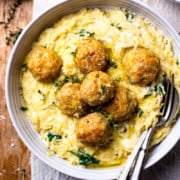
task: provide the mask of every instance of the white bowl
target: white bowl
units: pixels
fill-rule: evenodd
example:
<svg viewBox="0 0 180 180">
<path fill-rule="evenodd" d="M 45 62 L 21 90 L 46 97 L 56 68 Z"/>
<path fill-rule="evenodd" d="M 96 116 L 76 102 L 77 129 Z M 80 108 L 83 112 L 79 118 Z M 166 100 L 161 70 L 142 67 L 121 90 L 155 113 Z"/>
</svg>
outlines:
<svg viewBox="0 0 180 180">
<path fill-rule="evenodd" d="M 180 5 L 180 0 L 170 0 L 170 1 L 179 5 Z"/>
<path fill-rule="evenodd" d="M 115 167 L 104 169 L 88 169 L 81 167 L 74 166 L 70 164 L 64 160 L 55 156 L 47 157 L 47 148 L 43 142 L 40 138 L 38 134 L 33 128 L 24 113 L 20 109 L 21 103 L 21 99 L 19 91 L 20 71 L 25 56 L 27 55 L 31 48 L 32 43 L 36 40 L 41 32 L 46 28 L 51 25 L 60 18 L 65 15 L 76 12 L 84 7 L 91 8 L 97 7 L 99 8 L 103 8 L 124 7 L 135 13 L 140 14 L 145 17 L 149 19 L 158 29 L 162 30 L 167 37 L 171 37 L 174 39 L 173 46 L 175 53 L 180 52 L 180 41 L 178 35 L 170 24 L 156 12 L 146 5 L 145 4 L 136 2 L 132 0 L 87 0 L 76 0 L 72 1 L 66 1 L 53 7 L 45 12 L 29 24 L 22 33 L 14 47 L 9 60 L 7 68 L 6 77 L 6 97 L 8 110 L 13 124 L 16 130 L 23 141 L 32 152 L 34 154 L 40 159 L 47 164 L 57 170 L 74 177 L 85 179 L 99 180 L 104 179 L 102 180 L 112 179 L 116 177 L 120 169 L 121 168 Z M 179 128 L 180 130 L 180 121 L 177 121 L 173 127 L 170 133 L 164 141 L 154 148 L 150 156 L 145 165 L 145 169 L 153 165 L 170 151 L 175 144 L 176 144 L 180 137 Z"/>
</svg>

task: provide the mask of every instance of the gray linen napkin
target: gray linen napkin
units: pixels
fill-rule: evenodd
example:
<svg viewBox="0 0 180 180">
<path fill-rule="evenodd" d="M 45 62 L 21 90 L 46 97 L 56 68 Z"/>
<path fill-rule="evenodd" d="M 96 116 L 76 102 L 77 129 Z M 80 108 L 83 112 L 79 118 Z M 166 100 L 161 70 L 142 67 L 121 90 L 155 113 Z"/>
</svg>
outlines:
<svg viewBox="0 0 180 180">
<path fill-rule="evenodd" d="M 165 157 L 152 167 L 148 169 L 143 171 L 141 175 L 140 180 L 180 180 L 180 143 L 178 143 Z M 55 170 L 44 163 L 40 160 L 34 155 L 32 153 L 31 158 L 32 180 L 79 180 L 74 178 L 73 178 L 63 174 Z M 177 31 L 178 32 L 180 32 L 180 6 L 178 6 L 172 3 L 167 0 L 140 0 L 145 2 L 148 4 L 168 20 L 174 27 Z M 62 1 L 63 0 L 34 0 L 33 11 L 33 17 L 35 17 L 43 11 L 53 5 Z"/>
</svg>

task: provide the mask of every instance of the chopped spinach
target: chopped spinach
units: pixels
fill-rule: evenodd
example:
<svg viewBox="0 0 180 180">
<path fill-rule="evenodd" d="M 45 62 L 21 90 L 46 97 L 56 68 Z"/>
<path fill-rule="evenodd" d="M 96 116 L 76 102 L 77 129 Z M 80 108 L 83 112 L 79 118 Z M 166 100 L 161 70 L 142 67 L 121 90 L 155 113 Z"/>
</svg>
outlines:
<svg viewBox="0 0 180 180">
<path fill-rule="evenodd" d="M 55 81 L 54 86 L 58 88 L 60 88 L 64 85 L 64 81 L 60 80 L 56 80 L 58 81 Z"/>
<path fill-rule="evenodd" d="M 104 110 L 102 106 L 97 106 L 91 109 L 92 114 L 94 112 L 98 112 L 104 115 L 105 117 L 108 121 L 110 125 L 111 126 L 115 129 L 117 130 L 119 128 L 119 124 L 113 120 L 113 119 L 110 113 Z"/>
<path fill-rule="evenodd" d="M 27 111 L 29 109 L 27 107 L 23 106 L 22 106 L 19 108 L 23 111 Z"/>
<path fill-rule="evenodd" d="M 69 77 L 68 76 L 64 76 L 64 80 L 63 78 L 64 83 L 70 82 L 69 81 Z"/>
<path fill-rule="evenodd" d="M 46 99 L 46 95 L 44 93 L 43 94 L 41 90 L 36 91 L 42 96 L 40 100 L 45 100 Z"/>
<path fill-rule="evenodd" d="M 114 122 L 109 112 L 105 111 L 102 106 L 98 106 L 94 108 L 93 111 L 94 112 L 99 112 L 105 116 L 108 121 L 109 121 L 110 125 L 113 125 L 114 123 Z"/>
<path fill-rule="evenodd" d="M 70 82 L 75 83 L 79 83 L 83 80 L 82 79 L 81 77 L 80 79 L 78 75 L 71 76 L 67 76 L 63 75 L 65 76 L 60 77 L 60 79 L 56 80 L 54 84 L 54 86 L 58 88 L 59 90 L 65 83 Z"/>
<path fill-rule="evenodd" d="M 76 57 L 77 51 L 75 50 L 76 51 L 72 51 L 71 54 L 74 56 L 72 57 Z"/>
<path fill-rule="evenodd" d="M 80 81 L 79 77 L 76 75 L 74 76 L 72 76 L 71 79 L 72 83 L 79 83 Z"/>
<path fill-rule="evenodd" d="M 100 92 L 99 93 L 100 95 L 104 95 L 106 86 L 103 84 L 102 84 L 100 88 Z"/>
<path fill-rule="evenodd" d="M 117 24 L 111 23 L 111 25 L 115 27 L 119 30 L 122 28 L 118 22 Z"/>
<path fill-rule="evenodd" d="M 157 95 L 164 95 L 165 93 L 165 91 L 164 86 L 162 82 L 157 83 L 155 86 L 152 87 L 149 87 L 147 94 L 143 97 L 146 98 L 150 96 L 154 93 Z"/>
<path fill-rule="evenodd" d="M 146 98 L 152 95 L 154 90 L 154 88 L 150 87 L 149 88 L 147 94 L 144 95 L 144 98 Z"/>
<path fill-rule="evenodd" d="M 57 139 L 62 139 L 62 136 L 57 134 L 53 134 L 50 132 L 48 132 L 47 137 L 48 137 L 48 141 L 51 142 L 54 138 Z"/>
<path fill-rule="evenodd" d="M 119 66 L 115 63 L 117 62 L 111 61 L 109 61 L 109 65 L 114 68 L 117 68 Z"/>
<path fill-rule="evenodd" d="M 132 21 L 134 18 L 134 14 L 127 12 L 126 12 L 125 16 L 127 21 L 132 22 Z"/>
<path fill-rule="evenodd" d="M 79 164 L 82 165 L 86 166 L 92 164 L 99 164 L 100 160 L 97 159 L 91 155 L 83 151 L 76 152 L 74 151 L 70 151 L 70 153 L 71 153 L 77 157 L 79 158 Z"/>
<path fill-rule="evenodd" d="M 22 66 L 22 72 L 26 72 L 28 69 L 28 67 L 26 63 L 25 62 Z"/>
<path fill-rule="evenodd" d="M 55 81 L 54 86 L 58 88 L 61 88 L 65 83 L 69 82 L 69 77 L 64 75 L 65 76 L 63 76 L 59 79 Z"/>
<path fill-rule="evenodd" d="M 164 95 L 165 93 L 165 91 L 164 86 L 162 82 L 160 82 L 155 86 L 154 90 L 157 95 Z"/>
<path fill-rule="evenodd" d="M 143 111 L 140 107 L 138 107 L 137 112 L 137 116 L 140 117 L 141 117 L 144 112 Z"/>
<path fill-rule="evenodd" d="M 52 105 L 57 106 L 58 106 L 54 100 L 52 103 Z"/>
<path fill-rule="evenodd" d="M 94 35 L 96 33 L 88 31 L 84 29 L 81 29 L 78 34 L 80 37 L 86 36 L 90 37 Z"/>
<path fill-rule="evenodd" d="M 119 123 L 112 123 L 113 128 L 116 130 L 120 129 L 119 128 Z"/>
<path fill-rule="evenodd" d="M 97 78 L 99 78 L 99 74 L 97 72 L 96 77 Z"/>
<path fill-rule="evenodd" d="M 121 27 L 119 23 L 114 26 L 119 30 L 121 29 Z"/>
</svg>

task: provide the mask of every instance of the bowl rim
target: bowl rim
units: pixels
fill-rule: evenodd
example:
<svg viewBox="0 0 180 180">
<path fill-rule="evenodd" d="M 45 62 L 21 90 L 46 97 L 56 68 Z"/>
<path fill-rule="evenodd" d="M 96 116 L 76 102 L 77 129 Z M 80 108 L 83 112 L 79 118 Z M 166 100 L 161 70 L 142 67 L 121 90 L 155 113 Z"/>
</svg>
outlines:
<svg viewBox="0 0 180 180">
<path fill-rule="evenodd" d="M 111 178 L 115 178 L 115 175 L 119 172 L 120 168 L 116 168 L 114 167 L 106 169 L 101 169 L 101 173 L 98 173 L 99 169 L 88 169 L 81 167 L 74 166 L 70 164 L 65 162 L 60 168 L 58 164 L 50 164 L 50 160 L 51 162 L 55 160 L 54 156 L 50 157 L 46 156 L 43 154 L 38 152 L 36 148 L 33 148 L 29 142 L 31 142 L 25 136 L 24 132 L 21 131 L 16 121 L 17 121 L 14 114 L 14 108 L 11 103 L 10 95 L 11 91 L 9 82 L 11 69 L 13 60 L 17 49 L 19 45 L 19 44 L 28 31 L 30 27 L 32 27 L 36 22 L 41 20 L 47 13 L 62 5 L 63 4 L 70 3 L 72 2 L 68 0 L 64 0 L 64 1 L 52 6 L 36 17 L 27 25 L 18 39 L 12 50 L 7 66 L 6 70 L 5 85 L 5 95 L 7 107 L 12 123 L 16 130 L 18 134 L 30 151 L 35 155 L 41 160 L 53 168 L 64 173 L 77 178 L 85 178 L 89 176 L 87 175 L 92 175 L 91 179 L 95 180 L 99 180 L 103 178 L 103 180 Z M 162 24 L 166 26 L 171 33 L 175 40 L 176 41 L 180 42 L 180 40 L 179 36 L 175 30 L 166 19 L 165 19 L 149 6 L 147 4 L 133 0 L 127 0 L 145 9 L 152 14 L 161 21 Z M 164 150 L 156 154 L 156 155 L 153 159 L 150 155 L 150 157 L 146 163 L 144 168 L 148 168 L 164 157 L 174 146 L 179 140 L 180 139 L 180 135 L 179 133 L 179 137 L 173 135 L 172 130 L 169 135 L 172 139 L 171 145 L 167 145 L 164 149 Z M 177 121 L 175 125 L 180 126 L 180 121 Z M 119 0 L 123 2 L 126 0 Z M 107 175 L 109 174 L 113 174 L 114 172 L 114 175 Z M 87 0 L 81 0 L 85 2 Z"/>
</svg>

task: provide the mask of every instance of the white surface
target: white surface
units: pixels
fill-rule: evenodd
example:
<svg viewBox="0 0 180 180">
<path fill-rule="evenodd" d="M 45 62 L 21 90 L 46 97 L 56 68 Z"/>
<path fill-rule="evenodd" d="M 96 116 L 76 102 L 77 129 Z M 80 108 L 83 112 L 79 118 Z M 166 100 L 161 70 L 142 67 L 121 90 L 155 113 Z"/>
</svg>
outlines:
<svg viewBox="0 0 180 180">
<path fill-rule="evenodd" d="M 165 159 L 152 168 L 150 169 L 145 171 L 142 176 L 141 179 L 146 179 L 146 180 L 150 179 L 157 180 L 179 180 L 180 174 L 178 170 L 180 167 L 180 154 L 178 158 L 178 156 L 180 149 L 180 144 L 178 144 L 175 148 L 166 159 Z M 180 6 L 177 6 L 167 0 L 141 0 L 145 2 L 146 2 L 168 20 L 175 28 L 179 33 L 180 31 L 180 22 L 178 17 L 180 17 Z M 32 179 L 35 180 L 51 180 L 49 179 L 56 180 L 75 180 L 75 178 L 72 178 L 64 175 L 51 168 L 45 164 L 32 154 L 31 164 L 32 166 Z M 33 17 L 35 17 L 43 11 L 53 5 L 54 5 L 59 2 L 62 2 L 62 0 L 34 0 L 33 13 Z M 153 168 L 156 167 L 158 168 Z"/>
</svg>

